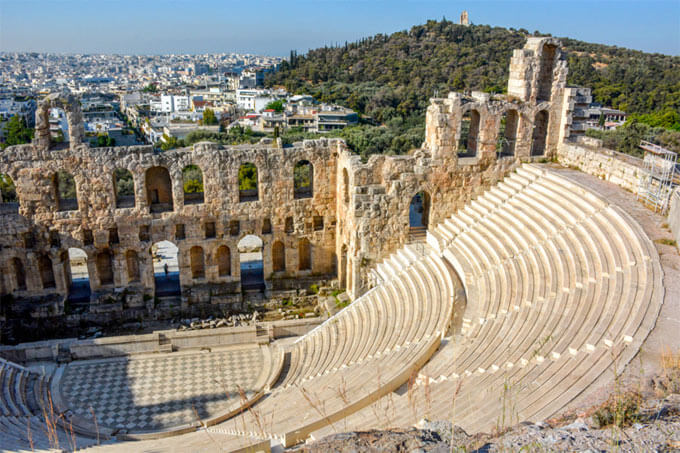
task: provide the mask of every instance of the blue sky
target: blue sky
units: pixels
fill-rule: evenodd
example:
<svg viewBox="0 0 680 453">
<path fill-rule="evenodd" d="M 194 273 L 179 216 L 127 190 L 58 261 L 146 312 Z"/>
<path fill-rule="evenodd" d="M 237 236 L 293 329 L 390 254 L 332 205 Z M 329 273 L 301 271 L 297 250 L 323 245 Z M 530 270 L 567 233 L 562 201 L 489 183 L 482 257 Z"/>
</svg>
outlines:
<svg viewBox="0 0 680 453">
<path fill-rule="evenodd" d="M 680 56 L 680 0 L 630 0 L 608 1 L 593 0 L 491 1 L 347 0 L 343 1 L 321 0 L 302 1 L 272 0 L 17 0 L 0 0 L 0 51 L 35 51 L 80 53 L 202 53 L 231 51 L 286 56 L 292 48 L 301 52 L 335 42 L 342 43 L 378 33 L 392 33 L 432 19 L 458 20 L 461 10 L 468 9 L 472 23 L 534 30 L 594 42 Z"/>
</svg>

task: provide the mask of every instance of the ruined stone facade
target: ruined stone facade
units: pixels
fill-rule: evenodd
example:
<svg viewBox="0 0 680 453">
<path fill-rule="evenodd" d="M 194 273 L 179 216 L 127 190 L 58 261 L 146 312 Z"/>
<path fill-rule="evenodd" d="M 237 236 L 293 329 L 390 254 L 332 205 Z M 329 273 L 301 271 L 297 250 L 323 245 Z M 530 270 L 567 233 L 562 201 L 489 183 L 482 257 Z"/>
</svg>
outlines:
<svg viewBox="0 0 680 453">
<path fill-rule="evenodd" d="M 507 95 L 449 93 L 449 97 L 432 99 L 427 111 L 425 143 L 405 156 L 374 155 L 365 163 L 339 140 L 315 140 L 284 147 L 271 142 L 253 146 L 222 146 L 206 143 L 167 152 L 154 152 L 151 146 L 92 148 L 82 140 L 82 121 L 79 104 L 69 97 L 56 95 L 46 98 L 38 108 L 36 138 L 32 144 L 12 147 L 0 154 L 0 173 L 11 177 L 16 186 L 18 210 L 8 204 L 0 210 L 0 293 L 13 295 L 13 302 L 30 301 L 33 316 L 63 315 L 70 285 L 68 248 L 85 250 L 92 292 L 88 306 L 89 313 L 135 309 L 158 310 L 150 246 L 165 239 L 178 245 L 182 310 L 204 305 L 228 305 L 241 302 L 238 241 L 250 233 L 262 238 L 265 291 L 294 287 L 309 278 L 335 278 L 355 298 L 371 287 L 370 267 L 409 240 L 409 211 L 414 195 L 421 193 L 424 227 L 432 227 L 507 174 L 522 161 L 550 159 L 556 156 L 558 143 L 567 136 L 571 121 L 565 119 L 566 59 L 554 38 L 529 38 L 525 47 L 513 54 Z M 53 105 L 64 105 L 69 122 L 69 147 L 51 147 L 46 114 Z M 202 197 L 184 193 L 182 170 L 191 164 L 201 169 L 204 188 Z M 299 196 L 294 189 L 294 167 L 301 161 L 311 162 L 313 178 L 310 192 Z M 117 198 L 114 171 L 129 170 L 134 181 L 134 197 Z M 239 168 L 248 162 L 257 167 L 257 190 L 239 191 Z M 72 174 L 76 189 L 76 199 L 59 199 L 59 178 Z"/>
</svg>

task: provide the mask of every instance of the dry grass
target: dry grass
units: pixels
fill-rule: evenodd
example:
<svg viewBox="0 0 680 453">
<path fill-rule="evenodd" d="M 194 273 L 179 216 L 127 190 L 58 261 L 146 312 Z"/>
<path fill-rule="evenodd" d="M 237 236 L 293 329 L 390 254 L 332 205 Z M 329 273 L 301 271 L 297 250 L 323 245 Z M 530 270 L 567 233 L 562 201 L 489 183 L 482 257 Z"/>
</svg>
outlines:
<svg viewBox="0 0 680 453">
<path fill-rule="evenodd" d="M 680 351 L 674 353 L 673 351 L 667 350 L 661 354 L 661 374 L 653 381 L 654 389 L 658 396 L 664 397 L 672 393 L 680 393 Z"/>
<path fill-rule="evenodd" d="M 676 245 L 677 247 L 677 241 L 672 239 L 664 238 L 660 239 L 653 241 L 659 244 L 661 244 L 675 247 Z"/>
</svg>

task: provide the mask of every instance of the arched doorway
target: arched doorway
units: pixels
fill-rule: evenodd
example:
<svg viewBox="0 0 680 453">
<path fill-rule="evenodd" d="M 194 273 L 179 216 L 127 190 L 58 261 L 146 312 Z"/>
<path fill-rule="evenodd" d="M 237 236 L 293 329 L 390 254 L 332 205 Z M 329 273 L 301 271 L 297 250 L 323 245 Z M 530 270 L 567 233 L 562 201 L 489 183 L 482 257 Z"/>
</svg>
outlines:
<svg viewBox="0 0 680 453">
<path fill-rule="evenodd" d="M 263 255 L 263 241 L 258 237 L 254 235 L 247 235 L 240 240 L 237 247 L 238 248 L 240 265 L 241 281 L 242 291 L 248 291 L 257 290 L 259 291 L 264 290 Z"/>
<path fill-rule="evenodd" d="M 286 268 L 285 247 L 282 241 L 276 240 L 272 246 L 272 264 L 273 272 L 285 272 Z"/>
<path fill-rule="evenodd" d="M 69 285 L 68 300 L 75 304 L 85 304 L 89 303 L 91 294 L 90 280 L 88 266 L 88 258 L 86 252 L 78 248 L 68 248 L 68 268 L 66 273 Z"/>
<path fill-rule="evenodd" d="M 409 207 L 409 241 L 411 242 L 425 240 L 426 236 L 426 232 L 429 222 L 430 198 L 429 194 L 424 191 L 420 191 L 412 197 Z"/>
<path fill-rule="evenodd" d="M 480 126 L 480 113 L 476 110 L 469 110 L 463 114 L 460 124 L 460 135 L 458 147 L 458 156 L 462 158 L 469 157 L 476 157 L 478 145 L 478 138 Z"/>
<path fill-rule="evenodd" d="M 546 148 L 546 142 L 548 129 L 549 115 L 546 110 L 541 110 L 535 116 L 532 134 L 531 156 L 541 156 L 545 154 Z"/>
<path fill-rule="evenodd" d="M 503 114 L 500 124 L 497 141 L 497 151 L 498 157 L 503 157 L 514 156 L 517 134 L 517 129 L 519 122 L 519 116 L 517 110 L 511 109 Z"/>
<path fill-rule="evenodd" d="M 152 245 L 151 250 L 154 271 L 155 293 L 156 297 L 171 296 L 176 296 L 181 294 L 179 275 L 178 250 L 177 246 L 169 241 L 160 241 Z"/>
</svg>

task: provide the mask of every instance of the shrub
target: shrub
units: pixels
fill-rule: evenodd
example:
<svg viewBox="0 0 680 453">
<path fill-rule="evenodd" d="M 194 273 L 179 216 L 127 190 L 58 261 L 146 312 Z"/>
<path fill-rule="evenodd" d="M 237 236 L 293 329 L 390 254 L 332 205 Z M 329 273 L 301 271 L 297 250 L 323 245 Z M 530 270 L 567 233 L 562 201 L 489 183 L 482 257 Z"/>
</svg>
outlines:
<svg viewBox="0 0 680 453">
<path fill-rule="evenodd" d="M 593 415 L 593 419 L 599 428 L 603 428 L 612 425 L 622 428 L 631 425 L 636 421 L 639 407 L 642 401 L 642 396 L 639 392 L 632 390 L 621 393 L 616 393 L 612 395 L 597 409 Z"/>
</svg>

